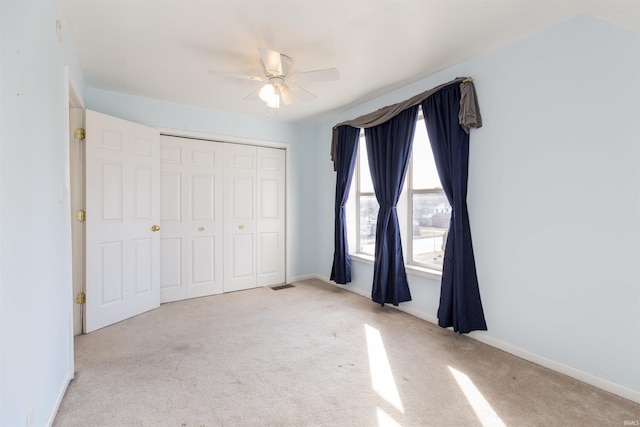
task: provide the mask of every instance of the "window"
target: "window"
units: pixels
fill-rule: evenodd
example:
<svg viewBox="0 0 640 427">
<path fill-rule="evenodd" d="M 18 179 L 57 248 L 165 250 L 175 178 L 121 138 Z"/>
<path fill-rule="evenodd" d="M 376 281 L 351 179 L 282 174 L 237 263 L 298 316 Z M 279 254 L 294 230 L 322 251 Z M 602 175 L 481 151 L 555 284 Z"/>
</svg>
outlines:
<svg viewBox="0 0 640 427">
<path fill-rule="evenodd" d="M 410 217 L 410 228 L 408 250 L 408 263 L 436 270 L 442 270 L 445 243 L 451 215 L 451 208 L 442 187 L 437 171 L 423 117 L 419 118 L 414 136 L 413 148 L 407 180 L 407 186 Z"/>
<path fill-rule="evenodd" d="M 373 256 L 375 243 L 376 225 L 379 206 L 375 195 L 369 168 L 364 134 L 361 130 L 358 150 L 358 154 L 356 166 L 356 189 L 357 223 L 357 227 L 358 231 L 357 236 L 357 252 L 360 253 Z"/>
<path fill-rule="evenodd" d="M 406 201 L 406 208 L 398 207 L 400 226 L 406 224 L 406 232 L 402 236 L 406 264 L 441 271 L 443 262 L 445 244 L 451 213 L 451 208 L 442 188 L 437 172 L 423 117 L 420 114 L 414 135 L 413 150 L 405 183 L 399 203 Z M 362 130 L 360 137 L 354 182 L 356 221 L 356 253 L 373 256 L 375 243 L 376 224 L 379 207 L 374 191 L 369 169 L 364 133 Z"/>
</svg>

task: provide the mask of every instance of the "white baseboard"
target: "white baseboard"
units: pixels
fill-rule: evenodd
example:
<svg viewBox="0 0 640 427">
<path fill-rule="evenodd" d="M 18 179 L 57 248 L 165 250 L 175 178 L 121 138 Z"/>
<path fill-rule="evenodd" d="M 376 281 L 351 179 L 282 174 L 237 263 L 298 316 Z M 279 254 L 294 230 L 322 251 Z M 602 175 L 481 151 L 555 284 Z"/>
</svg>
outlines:
<svg viewBox="0 0 640 427">
<path fill-rule="evenodd" d="M 469 337 L 531 362 L 568 376 L 629 400 L 640 403 L 640 391 L 633 389 L 587 372 L 523 349 L 495 338 L 482 331 L 476 331 L 469 334 Z"/>
<path fill-rule="evenodd" d="M 64 380 L 60 390 L 54 406 L 47 421 L 47 426 L 52 426 L 62 401 L 66 393 L 68 387 L 73 376 L 73 372 L 68 372 Z"/>
<path fill-rule="evenodd" d="M 640 404 L 640 391 L 625 386 L 595 375 L 518 347 L 493 337 L 486 332 L 482 331 L 475 331 L 467 335 L 471 338 L 504 351 L 508 353 L 578 380 L 635 402 Z M 300 280 L 313 278 L 322 280 L 335 286 L 367 298 L 371 297 L 368 293 L 360 289 L 352 287 L 348 285 L 340 285 L 319 274 L 313 274 L 311 275 L 301 276 Z M 426 321 L 437 324 L 437 317 L 415 308 L 406 306 L 388 306 L 407 313 Z"/>
<path fill-rule="evenodd" d="M 288 282 L 294 282 L 303 280 L 314 279 L 318 279 L 323 280 L 329 283 L 334 283 L 329 281 L 329 279 L 317 274 L 309 274 L 307 275 L 297 276 L 289 278 Z"/>
</svg>

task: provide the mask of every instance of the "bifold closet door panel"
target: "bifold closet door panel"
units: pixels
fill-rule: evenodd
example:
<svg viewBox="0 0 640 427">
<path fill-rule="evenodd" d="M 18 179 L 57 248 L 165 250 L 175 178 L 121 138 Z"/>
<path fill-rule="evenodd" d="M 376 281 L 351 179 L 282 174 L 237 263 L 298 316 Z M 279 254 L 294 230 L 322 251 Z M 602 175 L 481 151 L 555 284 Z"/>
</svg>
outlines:
<svg viewBox="0 0 640 427">
<path fill-rule="evenodd" d="M 168 136 L 161 136 L 161 301 L 166 302 L 281 283 L 285 281 L 285 150 L 230 143 L 223 143 Z"/>
<path fill-rule="evenodd" d="M 262 286 L 283 283 L 285 278 L 285 150 L 272 148 L 257 147 L 257 260 L 256 264 L 257 272 L 257 286 Z"/>
<path fill-rule="evenodd" d="M 166 302 L 221 293 L 223 289 L 223 155 L 223 143 L 168 136 L 161 136 L 161 254 L 162 258 L 161 279 L 161 301 Z"/>
<path fill-rule="evenodd" d="M 224 197 L 224 291 L 228 292 L 256 287 L 256 195 L 256 160 L 257 148 L 253 146 L 234 144 L 225 144 Z"/>
</svg>

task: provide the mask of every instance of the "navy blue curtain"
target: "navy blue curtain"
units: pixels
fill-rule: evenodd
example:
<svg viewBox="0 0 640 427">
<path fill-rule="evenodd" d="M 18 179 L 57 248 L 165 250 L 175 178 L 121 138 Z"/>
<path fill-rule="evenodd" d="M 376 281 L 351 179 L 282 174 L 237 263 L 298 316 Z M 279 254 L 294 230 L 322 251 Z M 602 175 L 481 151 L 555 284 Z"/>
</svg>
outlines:
<svg viewBox="0 0 640 427">
<path fill-rule="evenodd" d="M 365 129 L 365 134 L 370 170 L 375 193 L 380 206 L 376 226 L 374 273 L 372 291 L 372 300 L 380 304 L 391 303 L 397 306 L 400 302 L 411 301 L 411 296 L 405 271 L 396 205 L 403 186 L 411 151 L 418 111 L 418 105 L 407 109 L 383 124 Z"/>
<path fill-rule="evenodd" d="M 427 129 L 439 176 L 445 193 L 452 208 L 451 220 L 447 237 L 442 275 L 440 302 L 438 313 L 439 325 L 443 327 L 453 326 L 454 331 L 462 333 L 487 329 L 480 297 L 474 257 L 466 199 L 467 192 L 469 150 L 469 136 L 459 124 L 458 116 L 460 107 L 460 83 L 454 83 L 435 93 L 421 103 Z"/>
<path fill-rule="evenodd" d="M 345 207 L 353 175 L 359 138 L 360 129 L 349 126 L 340 126 L 338 130 L 336 189 L 335 197 L 334 254 L 333 264 L 330 279 L 340 284 L 345 284 L 351 281 L 351 262 L 349 254 L 346 227 L 346 218 Z"/>
</svg>

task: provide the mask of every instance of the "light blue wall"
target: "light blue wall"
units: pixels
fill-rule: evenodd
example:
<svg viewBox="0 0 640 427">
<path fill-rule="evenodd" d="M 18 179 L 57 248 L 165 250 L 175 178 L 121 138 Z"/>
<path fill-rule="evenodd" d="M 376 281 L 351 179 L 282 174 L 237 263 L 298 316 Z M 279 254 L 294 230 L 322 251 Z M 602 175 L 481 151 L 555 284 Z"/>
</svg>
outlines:
<svg viewBox="0 0 640 427">
<path fill-rule="evenodd" d="M 68 107 L 67 76 L 64 65 L 69 65 L 81 97 L 84 83 L 69 36 L 65 34 L 63 43 L 59 43 L 56 36 L 56 19 L 63 20 L 55 2 L 1 1 L 0 6 L 0 38 L 1 42 L 0 85 L 1 96 L 0 129 L 0 234 L 0 426 L 25 426 L 28 409 L 32 406 L 33 426 L 45 425 L 52 420 L 57 404 L 71 376 L 70 329 L 71 290 L 70 253 L 70 219 L 66 153 L 68 144 L 66 122 Z"/>
<path fill-rule="evenodd" d="M 332 125 L 408 98 L 461 75 L 474 77 L 485 127 L 472 131 L 468 202 L 479 281 L 489 332 L 476 334 L 572 368 L 627 388 L 637 397 L 640 390 L 640 182 L 640 41 L 639 34 L 582 14 L 567 21 L 443 71 L 424 80 L 350 110 L 317 127 L 318 182 L 336 182 L 328 154 Z M 334 188 L 324 184 L 318 190 L 318 234 L 317 272 L 328 277 L 333 253 L 332 229 Z M 409 276 L 413 301 L 405 305 L 435 319 L 439 295 L 439 281 Z M 354 261 L 352 288 L 370 294 L 372 266 Z"/>
<path fill-rule="evenodd" d="M 117 117 L 154 127 L 202 133 L 215 136 L 244 139 L 277 142 L 289 144 L 290 162 L 290 182 L 289 231 L 290 276 L 296 277 L 313 273 L 314 252 L 308 243 L 315 233 L 314 227 L 310 225 L 309 218 L 315 216 L 315 197 L 311 189 L 316 187 L 315 163 L 313 153 L 315 149 L 312 128 L 301 124 L 291 124 L 266 118 L 260 119 L 225 113 L 119 93 L 89 88 L 86 92 L 87 108 Z"/>
<path fill-rule="evenodd" d="M 4 127 L 2 118 L 4 109 L 3 106 L 4 93 L 3 88 L 4 87 L 2 62 L 0 62 L 0 177 L 2 176 L 3 152 L 3 131 Z M 3 289 L 3 268 L 2 245 L 0 242 L 0 309 L 4 308 Z M 3 18 L 4 14 L 2 5 L 0 3 L 0 61 L 4 59 L 3 41 L 5 37 L 2 30 L 3 26 Z M 3 201 L 3 190 L 2 181 L 0 181 L 0 241 L 3 240 L 3 228 L 4 224 L 2 219 L 3 217 L 2 213 L 4 209 Z M 0 322 L 0 381 L 3 374 L 3 368 L 4 349 L 3 342 L 4 333 Z M 3 393 L 3 388 L 0 384 L 0 423 L 3 419 L 3 410 L 4 404 Z M 4 317 L 2 317 L 2 310 L 0 313 L 0 321 L 4 321 Z"/>
</svg>

